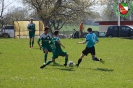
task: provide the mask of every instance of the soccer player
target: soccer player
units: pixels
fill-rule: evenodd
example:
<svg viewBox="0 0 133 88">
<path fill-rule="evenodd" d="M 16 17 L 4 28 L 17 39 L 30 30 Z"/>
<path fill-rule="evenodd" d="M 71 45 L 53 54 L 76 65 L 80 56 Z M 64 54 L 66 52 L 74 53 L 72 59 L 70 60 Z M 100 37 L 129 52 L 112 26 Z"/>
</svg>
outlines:
<svg viewBox="0 0 133 88">
<path fill-rule="evenodd" d="M 49 29 L 50 28 L 46 27 L 44 29 L 44 33 L 42 33 L 38 39 L 38 44 L 40 48 L 40 50 L 43 49 L 44 54 L 45 52 L 44 57 L 44 61 L 46 64 L 48 52 L 52 52 L 52 49 L 49 42 L 51 41 L 51 38 L 49 34 L 48 35 Z M 40 40 L 42 44 L 40 46 Z"/>
<path fill-rule="evenodd" d="M 77 62 L 76 66 L 80 66 L 79 65 L 81 62 L 84 56 L 86 55 L 86 56 L 90 53 L 91 53 L 92 59 L 92 60 L 97 61 L 103 62 L 102 61 L 102 59 L 97 59 L 99 58 L 95 57 L 95 49 L 94 45 L 98 42 L 98 40 L 97 36 L 93 33 L 92 34 L 92 29 L 90 28 L 87 29 L 88 33 L 86 37 L 86 40 L 82 42 L 78 42 L 78 44 L 83 44 L 87 43 L 86 46 L 87 47 L 83 50 L 81 55 L 79 59 L 78 60 L 78 64 Z"/>
<path fill-rule="evenodd" d="M 59 35 L 59 31 L 57 29 L 54 33 L 55 37 L 51 39 L 53 40 L 52 41 L 53 47 L 52 45 L 53 51 L 53 53 L 52 60 L 50 60 L 41 66 L 40 68 L 43 68 L 48 65 L 52 62 L 54 62 L 57 57 L 58 59 L 58 56 L 65 56 L 65 62 L 64 66 L 67 66 L 68 58 L 68 54 L 61 49 L 61 45 L 64 49 L 66 47 L 61 43 L 59 38 L 58 35 Z"/>
<path fill-rule="evenodd" d="M 35 24 L 33 22 L 33 18 L 31 18 L 30 21 L 30 23 L 29 23 L 27 28 L 29 32 L 29 37 L 30 39 L 29 44 L 30 48 L 33 48 L 34 42 L 35 30 Z"/>
</svg>

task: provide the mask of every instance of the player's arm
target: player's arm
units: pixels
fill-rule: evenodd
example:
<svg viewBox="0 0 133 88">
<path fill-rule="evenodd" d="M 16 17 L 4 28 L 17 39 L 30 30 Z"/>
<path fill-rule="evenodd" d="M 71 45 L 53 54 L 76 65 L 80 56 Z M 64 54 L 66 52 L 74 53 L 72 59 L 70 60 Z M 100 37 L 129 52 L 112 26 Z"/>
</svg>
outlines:
<svg viewBox="0 0 133 88">
<path fill-rule="evenodd" d="M 28 31 L 33 31 L 31 30 L 30 29 L 30 25 L 28 25 L 27 28 Z"/>
<path fill-rule="evenodd" d="M 38 44 L 41 51 L 40 39 L 41 40 L 39 36 L 38 40 Z"/>
<path fill-rule="evenodd" d="M 85 41 L 81 42 L 78 42 L 78 44 L 85 44 L 87 42 Z"/>
<path fill-rule="evenodd" d="M 87 34 L 85 41 L 81 42 L 78 42 L 78 44 L 84 44 L 88 41 L 89 41 L 90 38 Z"/>
<path fill-rule="evenodd" d="M 62 46 L 64 48 L 66 47 L 58 40 L 56 42 Z"/>
<path fill-rule="evenodd" d="M 36 31 L 36 26 L 34 22 L 35 29 L 33 30 Z"/>
</svg>

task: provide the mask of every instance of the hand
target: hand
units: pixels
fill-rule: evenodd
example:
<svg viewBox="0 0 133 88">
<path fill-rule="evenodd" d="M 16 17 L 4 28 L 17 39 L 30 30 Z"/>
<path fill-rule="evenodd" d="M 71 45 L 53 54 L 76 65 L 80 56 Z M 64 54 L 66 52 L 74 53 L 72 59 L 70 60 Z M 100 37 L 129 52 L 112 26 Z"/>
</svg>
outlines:
<svg viewBox="0 0 133 88">
<path fill-rule="evenodd" d="M 64 48 L 65 48 L 65 46 L 61 46 Z"/>
</svg>

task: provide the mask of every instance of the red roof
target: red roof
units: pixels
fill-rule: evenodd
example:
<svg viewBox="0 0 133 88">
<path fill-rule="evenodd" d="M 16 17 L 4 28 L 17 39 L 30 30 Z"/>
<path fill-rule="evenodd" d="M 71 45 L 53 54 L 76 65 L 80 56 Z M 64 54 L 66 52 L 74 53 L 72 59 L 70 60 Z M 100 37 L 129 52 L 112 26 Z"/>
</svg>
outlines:
<svg viewBox="0 0 133 88">
<path fill-rule="evenodd" d="M 95 23 L 99 23 L 99 25 L 117 25 L 118 23 L 118 21 L 95 21 Z M 120 21 L 120 24 L 123 25 L 133 25 L 133 21 Z"/>
</svg>

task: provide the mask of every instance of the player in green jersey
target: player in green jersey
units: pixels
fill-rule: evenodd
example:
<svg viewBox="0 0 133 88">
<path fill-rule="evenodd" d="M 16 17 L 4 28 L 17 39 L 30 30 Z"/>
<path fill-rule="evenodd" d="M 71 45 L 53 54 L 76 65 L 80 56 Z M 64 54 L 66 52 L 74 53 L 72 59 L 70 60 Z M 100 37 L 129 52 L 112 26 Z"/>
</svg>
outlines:
<svg viewBox="0 0 133 88">
<path fill-rule="evenodd" d="M 29 44 L 30 48 L 33 48 L 34 42 L 35 30 L 35 24 L 33 22 L 33 18 L 31 18 L 30 21 L 30 23 L 29 23 L 27 28 L 29 32 L 29 37 L 30 39 Z"/>
<path fill-rule="evenodd" d="M 45 54 L 44 55 L 44 62 L 48 61 L 47 60 L 47 58 L 48 52 L 52 52 L 52 49 L 49 42 L 51 41 L 51 36 L 47 33 L 49 32 L 49 28 L 47 27 L 44 28 L 44 33 L 42 33 L 38 39 L 38 44 L 40 48 L 40 51 L 42 49 Z M 41 40 L 41 45 L 40 43 Z"/>
<path fill-rule="evenodd" d="M 59 32 L 57 29 L 54 33 L 55 37 L 53 38 L 52 39 L 52 45 L 53 53 L 52 60 L 50 60 L 41 66 L 40 68 L 43 68 L 48 65 L 52 62 L 54 62 L 57 57 L 58 59 L 58 56 L 65 56 L 65 62 L 64 66 L 67 66 L 68 58 L 68 54 L 61 49 L 61 45 L 64 49 L 65 47 L 60 41 L 59 36 L 58 38 Z"/>
</svg>

